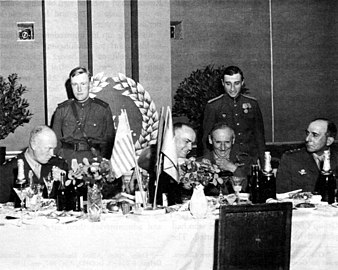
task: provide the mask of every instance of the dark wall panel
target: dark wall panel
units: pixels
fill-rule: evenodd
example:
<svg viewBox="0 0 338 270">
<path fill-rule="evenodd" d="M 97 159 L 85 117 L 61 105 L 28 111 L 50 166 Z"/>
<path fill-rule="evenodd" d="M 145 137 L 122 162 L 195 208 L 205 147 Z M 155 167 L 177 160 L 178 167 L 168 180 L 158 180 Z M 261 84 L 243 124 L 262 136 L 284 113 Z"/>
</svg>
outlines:
<svg viewBox="0 0 338 270">
<path fill-rule="evenodd" d="M 243 70 L 247 87 L 250 89 L 250 95 L 256 97 L 261 105 L 262 112 L 264 119 L 267 139 L 271 139 L 271 129 L 270 62 L 269 19 L 269 3 L 265 0 L 245 0 L 207 1 L 202 0 L 188 1 L 173 0 L 171 3 L 171 21 L 182 21 L 183 35 L 183 40 L 172 40 L 171 44 L 172 60 L 172 93 L 174 95 L 180 82 L 193 71 L 199 68 L 203 68 L 211 63 L 216 66 L 227 65 L 237 65 Z"/>
<path fill-rule="evenodd" d="M 285 1 L 273 1 L 272 11 L 273 25 L 274 76 L 274 96 L 276 132 L 275 141 L 288 141 L 303 140 L 305 130 L 309 121 L 314 118 L 319 117 L 331 118 L 338 123 L 336 110 L 338 103 L 337 95 L 338 61 L 337 40 L 338 32 L 337 15 L 338 11 L 336 1 L 330 0 L 317 1 L 313 0 L 289 0 Z"/>
<path fill-rule="evenodd" d="M 183 40 L 172 40 L 172 91 L 174 95 L 180 82 L 194 70 L 210 64 L 221 65 L 237 65 L 243 69 L 247 86 L 250 90 L 250 94 L 258 99 L 262 110 L 265 126 L 267 143 L 273 140 L 277 142 L 303 141 L 305 129 L 309 120 L 319 116 L 331 118 L 338 124 L 338 89 L 338 41 L 337 0 L 271 0 L 273 67 L 271 70 L 270 23 L 269 0 L 182 1 L 174 0 L 171 4 L 171 21 L 182 21 L 183 27 Z M 273 72 L 273 85 L 271 85 L 271 72 Z M 273 90 L 273 103 L 270 101 Z M 272 103 L 274 109 L 272 113 Z"/>
</svg>

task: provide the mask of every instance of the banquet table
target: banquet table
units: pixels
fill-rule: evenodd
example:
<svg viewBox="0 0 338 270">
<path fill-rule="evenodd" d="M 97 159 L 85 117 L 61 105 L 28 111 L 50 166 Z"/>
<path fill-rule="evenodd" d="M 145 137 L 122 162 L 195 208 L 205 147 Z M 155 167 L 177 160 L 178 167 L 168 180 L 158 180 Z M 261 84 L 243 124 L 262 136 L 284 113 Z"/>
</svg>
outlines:
<svg viewBox="0 0 338 270">
<path fill-rule="evenodd" d="M 215 225 L 217 217 L 210 213 L 206 219 L 194 219 L 187 211 L 156 215 L 141 215 L 116 213 L 112 214 L 103 214 L 100 222 L 91 222 L 86 219 L 79 219 L 75 222 L 69 223 L 42 217 L 24 220 L 22 225 L 18 227 L 18 220 L 5 220 L 2 214 L 0 221 L 0 269 L 172 269 L 213 269 L 213 260 Z M 315 210 L 301 209 L 293 210 L 291 240 L 291 260 L 290 269 L 337 269 L 338 261 L 338 232 L 335 228 L 338 220 L 338 208 L 328 206 Z"/>
</svg>

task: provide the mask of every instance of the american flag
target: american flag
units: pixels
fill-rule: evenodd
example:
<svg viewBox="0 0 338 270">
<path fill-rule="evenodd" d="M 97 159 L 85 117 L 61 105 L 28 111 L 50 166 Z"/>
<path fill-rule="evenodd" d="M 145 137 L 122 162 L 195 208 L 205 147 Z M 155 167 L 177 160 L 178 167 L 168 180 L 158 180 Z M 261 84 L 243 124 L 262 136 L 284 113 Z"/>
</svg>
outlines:
<svg viewBox="0 0 338 270">
<path fill-rule="evenodd" d="M 115 177 L 118 178 L 128 172 L 136 166 L 136 161 L 135 163 L 136 158 L 135 149 L 134 147 L 130 128 L 126 111 L 123 108 L 119 117 L 118 127 L 117 130 L 113 149 L 111 158 L 111 162 L 112 168 L 115 173 Z"/>
</svg>

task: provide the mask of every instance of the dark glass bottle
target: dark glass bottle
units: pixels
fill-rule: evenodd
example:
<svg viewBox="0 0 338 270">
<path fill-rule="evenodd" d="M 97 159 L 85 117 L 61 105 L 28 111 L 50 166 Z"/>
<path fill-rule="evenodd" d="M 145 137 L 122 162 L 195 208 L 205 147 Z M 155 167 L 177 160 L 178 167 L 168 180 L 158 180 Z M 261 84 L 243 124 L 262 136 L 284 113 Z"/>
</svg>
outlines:
<svg viewBox="0 0 338 270">
<path fill-rule="evenodd" d="M 325 150 L 327 151 L 324 151 L 324 156 L 323 167 L 319 176 L 319 178 L 317 182 L 316 189 L 320 194 L 322 197 L 322 201 L 329 202 L 327 203 L 331 204 L 335 202 L 335 194 L 336 184 L 334 175 L 331 169 L 330 160 L 330 154 L 329 150 Z"/>
<path fill-rule="evenodd" d="M 260 180 L 261 196 L 261 201 L 265 203 L 267 199 L 271 198 L 276 199 L 276 179 L 273 173 L 271 165 L 271 157 L 270 152 L 265 152 L 264 164 L 264 168 L 262 171 Z"/>
<path fill-rule="evenodd" d="M 75 200 L 75 205 L 73 210 L 75 211 L 79 211 L 79 212 L 83 210 L 83 191 L 82 186 L 78 186 L 78 185 L 76 182 L 74 186 Z"/>
<path fill-rule="evenodd" d="M 15 208 L 19 207 L 24 208 L 25 206 L 24 190 L 27 186 L 27 182 L 25 178 L 24 171 L 24 162 L 22 159 L 18 159 L 17 162 L 17 168 L 18 168 L 16 181 L 14 185 L 14 189 L 17 196 L 14 202 Z"/>
<path fill-rule="evenodd" d="M 66 206 L 66 210 L 68 211 L 75 210 L 76 204 L 76 195 L 74 186 L 73 181 L 74 180 L 67 180 L 66 185 L 65 183 L 66 195 L 66 202 L 67 200 Z"/>
<path fill-rule="evenodd" d="M 63 211 L 67 210 L 67 200 L 65 184 L 65 174 L 63 173 L 61 173 L 60 178 L 60 184 L 57 193 L 57 210 L 59 211 Z"/>
<path fill-rule="evenodd" d="M 251 199 L 252 203 L 256 204 L 257 203 L 262 203 L 261 197 L 260 192 L 261 194 L 260 181 L 259 166 L 256 164 L 255 164 L 251 166 L 251 178 L 249 182 L 250 184 Z"/>
</svg>

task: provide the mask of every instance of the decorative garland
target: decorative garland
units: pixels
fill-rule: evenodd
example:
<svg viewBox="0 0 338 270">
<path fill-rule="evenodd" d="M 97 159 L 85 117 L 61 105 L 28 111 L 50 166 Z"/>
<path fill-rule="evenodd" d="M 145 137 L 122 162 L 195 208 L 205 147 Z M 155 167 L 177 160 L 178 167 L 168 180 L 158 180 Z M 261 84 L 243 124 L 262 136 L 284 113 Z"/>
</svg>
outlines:
<svg viewBox="0 0 338 270">
<path fill-rule="evenodd" d="M 155 104 L 147 91 L 145 91 L 142 85 L 127 77 L 124 74 L 118 73 L 118 77 L 114 77 L 111 79 L 117 84 L 113 86 L 114 90 L 123 91 L 122 95 L 127 96 L 133 100 L 135 104 L 138 108 L 142 116 L 142 129 L 139 137 L 135 144 L 136 155 L 139 156 L 143 148 L 156 143 L 158 134 L 158 130 L 159 120 L 158 113 L 156 110 Z M 107 86 L 110 83 L 106 82 L 107 78 L 103 76 L 103 71 L 92 78 L 92 87 L 90 91 L 91 97 L 95 97 L 97 93 L 101 91 L 103 87 Z"/>
</svg>

